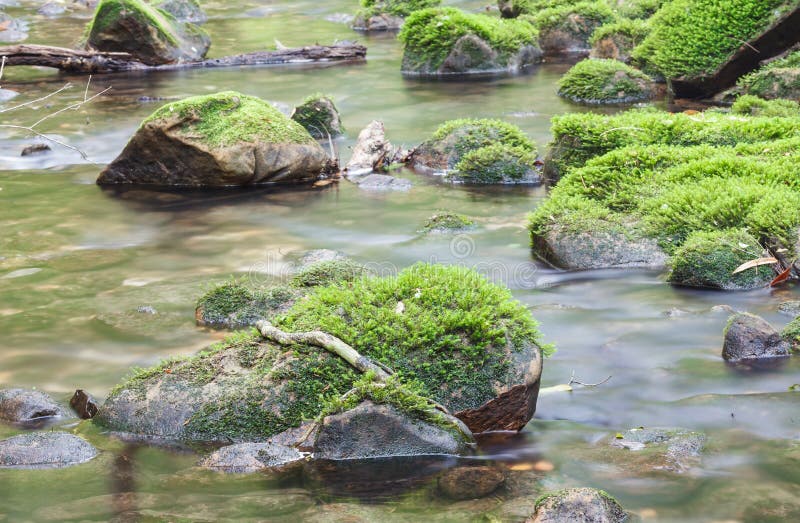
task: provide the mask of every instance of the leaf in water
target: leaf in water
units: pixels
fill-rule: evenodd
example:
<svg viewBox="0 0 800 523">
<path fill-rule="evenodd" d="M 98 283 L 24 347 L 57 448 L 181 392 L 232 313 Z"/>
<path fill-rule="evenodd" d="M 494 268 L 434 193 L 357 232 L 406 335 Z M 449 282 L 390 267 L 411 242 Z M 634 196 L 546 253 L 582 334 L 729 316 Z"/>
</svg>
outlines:
<svg viewBox="0 0 800 523">
<path fill-rule="evenodd" d="M 796 392 L 800 391 L 800 384 L 793 384 L 795 385 L 791 385 L 788 389 L 789 391 Z"/>
<path fill-rule="evenodd" d="M 8 29 L 9 28 L 11 24 L 11 20 L 9 19 L 1 22 L 0 23 L 0 31 L 4 31 Z"/>
<path fill-rule="evenodd" d="M 770 283 L 770 287 L 774 287 L 779 285 L 787 281 L 791 276 L 792 272 L 792 268 L 791 266 L 780 274 Z"/>
<path fill-rule="evenodd" d="M 751 260 L 741 265 L 734 270 L 733 274 L 739 273 L 751 268 L 757 267 L 763 265 L 779 263 L 777 259 L 773 257 L 764 257 Z"/>
</svg>

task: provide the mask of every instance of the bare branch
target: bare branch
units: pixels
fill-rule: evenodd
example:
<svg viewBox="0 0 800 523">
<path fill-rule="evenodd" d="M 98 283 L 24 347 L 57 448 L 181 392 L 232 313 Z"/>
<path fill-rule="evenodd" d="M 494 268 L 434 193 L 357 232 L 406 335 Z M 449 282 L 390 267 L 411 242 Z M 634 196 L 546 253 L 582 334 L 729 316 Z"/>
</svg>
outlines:
<svg viewBox="0 0 800 523">
<path fill-rule="evenodd" d="M 73 87 L 73 84 L 67 83 L 59 89 L 51 93 L 40 98 L 10 107 L 4 109 L 0 109 L 0 114 L 12 111 L 17 109 L 35 104 L 46 100 L 60 93 Z"/>
<path fill-rule="evenodd" d="M 84 100 L 80 102 L 75 103 L 65 107 L 53 113 L 47 115 L 42 118 L 31 125 L 31 129 L 37 126 L 41 123 L 57 115 L 72 109 L 76 110 L 85 104 L 91 101 L 109 91 L 112 87 L 107 87 L 107 88 L 89 98 L 84 98 Z M 88 82 L 87 87 L 88 89 Z"/>
<path fill-rule="evenodd" d="M 611 380 L 613 376 L 609 376 L 605 379 L 600 382 L 592 384 L 584 383 L 580 381 L 575 378 L 575 373 L 573 370 L 569 384 L 570 386 L 574 384 L 580 385 L 584 387 L 590 388 L 599 386 L 604 384 Z"/>
<path fill-rule="evenodd" d="M 53 138 L 30 127 L 7 124 L 0 124 L 0 128 L 7 128 L 27 131 L 44 139 L 69 149 L 78 153 L 86 162 L 96 164 L 90 160 L 84 152 L 77 148 Z"/>
</svg>

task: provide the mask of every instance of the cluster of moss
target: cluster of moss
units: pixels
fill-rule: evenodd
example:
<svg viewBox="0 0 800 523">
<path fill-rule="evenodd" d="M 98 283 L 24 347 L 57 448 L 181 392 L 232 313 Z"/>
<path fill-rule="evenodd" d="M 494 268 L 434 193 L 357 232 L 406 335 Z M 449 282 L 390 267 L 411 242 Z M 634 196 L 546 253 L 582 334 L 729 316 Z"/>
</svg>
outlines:
<svg viewBox="0 0 800 523">
<path fill-rule="evenodd" d="M 84 40 L 90 43 L 93 37 L 109 29 L 120 17 L 124 13 L 135 16 L 140 18 L 143 25 L 150 26 L 156 31 L 159 40 L 165 41 L 177 46 L 179 42 L 179 38 L 175 31 L 175 18 L 170 14 L 142 0 L 101 0 L 98 4 L 92 20 L 85 29 Z"/>
<path fill-rule="evenodd" d="M 143 126 L 155 120 L 177 117 L 185 121 L 182 129 L 184 133 L 202 137 L 209 145 L 222 146 L 243 142 L 257 142 L 310 144 L 316 141 L 300 124 L 291 120 L 269 103 L 258 98 L 232 91 L 226 91 L 208 95 L 191 97 L 167 104 L 157 110 L 142 123 Z"/>
<path fill-rule="evenodd" d="M 407 19 L 398 37 L 404 45 L 404 62 L 410 64 L 413 69 L 437 70 L 447 58 L 457 41 L 464 36 L 473 35 L 484 41 L 498 53 L 500 62 L 506 62 L 524 46 L 537 46 L 537 31 L 527 22 L 516 20 L 504 20 L 484 15 L 467 13 L 455 8 L 431 8 L 413 12 Z"/>
<path fill-rule="evenodd" d="M 555 133 L 566 132 L 574 148 L 562 164 L 566 173 L 547 201 L 530 216 L 530 225 L 534 243 L 553 226 L 565 223 L 577 230 L 592 230 L 599 228 L 627 229 L 658 240 L 667 253 L 675 255 L 672 280 L 698 285 L 737 288 L 752 286 L 767 279 L 765 268 L 751 270 L 739 277 L 730 275 L 737 265 L 761 255 L 764 247 L 794 252 L 800 226 L 800 179 L 797 167 L 800 163 L 800 118 L 731 117 L 718 112 L 694 115 L 632 111 L 613 117 L 579 115 L 575 118 L 556 119 Z"/>
<path fill-rule="evenodd" d="M 536 154 L 524 147 L 518 146 L 512 146 L 502 143 L 492 145 L 472 150 L 464 154 L 455 167 L 455 171 L 449 174 L 450 179 L 468 183 L 515 183 L 529 179 L 536 173 Z"/>
<path fill-rule="evenodd" d="M 381 14 L 388 14 L 401 17 L 409 16 L 412 12 L 424 9 L 437 7 L 441 4 L 441 0 L 360 0 L 361 9 L 356 16 L 362 16 L 366 18 Z"/>
<path fill-rule="evenodd" d="M 776 117 L 800 117 L 800 103 L 792 100 L 781 99 L 769 100 L 765 100 L 753 95 L 741 95 L 734 103 L 731 109 L 731 113 L 749 116 Z"/>
<path fill-rule="evenodd" d="M 742 45 L 765 29 L 774 21 L 779 8 L 792 3 L 785 0 L 735 0 L 723 2 L 716 0 L 672 0 L 659 9 L 651 19 L 651 32 L 642 44 L 634 52 L 635 60 L 650 64 L 667 78 L 690 77 L 714 71 Z"/>
<path fill-rule="evenodd" d="M 540 335 L 536 323 L 523 305 L 513 299 L 509 291 L 490 283 L 478 273 L 466 268 L 419 264 L 402 271 L 397 277 L 360 279 L 346 285 L 319 288 L 292 308 L 277 324 L 286 331 L 322 330 L 340 338 L 359 352 L 390 367 L 402 378 L 413 378 L 419 382 L 421 395 L 451 405 L 456 410 L 471 407 L 494 395 L 494 385 L 505 380 L 514 354 L 539 342 Z M 405 304 L 402 313 L 397 310 L 398 302 Z"/>
<path fill-rule="evenodd" d="M 475 224 L 470 218 L 462 214 L 444 211 L 437 213 L 428 218 L 424 224 L 420 232 L 426 233 L 433 232 L 444 232 L 459 231 L 473 227 Z"/>
<path fill-rule="evenodd" d="M 294 287 L 311 287 L 329 285 L 337 283 L 348 282 L 367 276 L 369 273 L 368 269 L 363 265 L 348 259 L 335 260 L 321 261 L 310 265 L 299 272 L 293 277 L 291 282 Z"/>
<path fill-rule="evenodd" d="M 448 121 L 441 125 L 433 134 L 432 141 L 446 144 L 444 153 L 451 157 L 451 169 L 462 160 L 466 154 L 498 144 L 511 148 L 525 151 L 532 154 L 536 154 L 536 147 L 520 128 L 504 121 L 495 119 L 458 119 Z"/>
<path fill-rule="evenodd" d="M 668 0 L 613 0 L 612 5 L 615 5 L 617 13 L 625 18 L 642 20 L 647 19 L 654 15 Z"/>
<path fill-rule="evenodd" d="M 623 18 L 611 23 L 605 24 L 597 28 L 592 34 L 589 43 L 592 47 L 592 56 L 602 58 L 619 58 L 616 56 L 608 56 L 604 54 L 604 44 L 612 43 L 620 55 L 628 56 L 632 50 L 642 42 L 649 35 L 650 27 L 648 21 L 643 19 L 633 19 Z"/>
<path fill-rule="evenodd" d="M 744 92 L 764 98 L 774 99 L 779 98 L 786 98 L 800 100 L 800 51 L 796 51 L 783 58 L 772 62 L 751 73 L 740 78 L 736 85 Z"/>
<path fill-rule="evenodd" d="M 608 59 L 592 59 L 581 61 L 571 68 L 559 81 L 559 95 L 577 103 L 598 104 L 632 103 L 649 99 L 652 95 L 652 79 L 640 71 L 631 67 L 620 61 Z"/>
<path fill-rule="evenodd" d="M 794 352 L 800 352 L 800 317 L 797 317 L 784 328 L 781 333 L 783 339 L 789 342 Z"/>
<path fill-rule="evenodd" d="M 554 6 L 540 10 L 532 14 L 531 20 L 541 32 L 558 30 L 565 31 L 582 39 L 588 41 L 596 29 L 601 26 L 616 21 L 616 15 L 607 2 L 603 1 L 583 1 L 575 3 L 560 3 Z"/>
</svg>

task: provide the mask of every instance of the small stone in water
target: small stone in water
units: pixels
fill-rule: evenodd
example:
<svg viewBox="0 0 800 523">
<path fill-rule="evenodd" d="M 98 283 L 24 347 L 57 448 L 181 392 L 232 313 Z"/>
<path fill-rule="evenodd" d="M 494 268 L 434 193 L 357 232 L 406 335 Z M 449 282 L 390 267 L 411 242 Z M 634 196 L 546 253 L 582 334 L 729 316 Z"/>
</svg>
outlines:
<svg viewBox="0 0 800 523">
<path fill-rule="evenodd" d="M 137 312 L 144 314 L 149 314 L 153 315 L 157 314 L 157 310 L 153 307 L 151 306 L 140 306 L 137 308 Z"/>
<path fill-rule="evenodd" d="M 78 389 L 70 400 L 70 406 L 81 419 L 92 419 L 98 412 L 98 406 L 94 399 L 88 394 L 84 390 Z"/>
<path fill-rule="evenodd" d="M 38 143 L 40 144 L 34 144 L 27 146 L 22 150 L 21 155 L 24 157 L 43 153 L 51 150 L 48 144 L 44 144 Z"/>
</svg>

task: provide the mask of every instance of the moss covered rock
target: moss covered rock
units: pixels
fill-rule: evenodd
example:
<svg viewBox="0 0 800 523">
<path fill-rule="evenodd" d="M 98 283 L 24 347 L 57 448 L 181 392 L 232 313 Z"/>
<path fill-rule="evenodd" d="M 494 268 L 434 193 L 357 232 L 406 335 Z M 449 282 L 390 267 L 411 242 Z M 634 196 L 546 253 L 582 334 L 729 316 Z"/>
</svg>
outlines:
<svg viewBox="0 0 800 523">
<path fill-rule="evenodd" d="M 588 488 L 577 488 L 575 489 L 567 489 L 543 496 L 536 502 L 534 514 L 528 519 L 526 523 L 562 523 L 585 522 L 622 523 L 628 520 L 629 516 L 618 502 L 605 491 Z"/>
<path fill-rule="evenodd" d="M 781 331 L 781 337 L 790 344 L 792 351 L 796 353 L 800 352 L 800 316 L 798 316 Z"/>
<path fill-rule="evenodd" d="M 325 151 L 301 125 L 291 120 L 271 105 L 258 98 L 229 91 L 215 94 L 189 98 L 163 106 L 144 121 L 122 152 L 99 176 L 97 184 L 138 184 L 179 187 L 215 187 L 252 185 L 270 183 L 295 183 L 316 180 L 330 162 Z"/>
<path fill-rule="evenodd" d="M 402 71 L 407 74 L 438 76 L 452 74 L 514 72 L 538 62 L 541 55 L 537 40 L 537 32 L 529 23 L 517 20 L 503 20 L 483 15 L 467 13 L 454 8 L 433 8 L 414 12 L 408 18 L 398 37 L 404 45 Z"/>
<path fill-rule="evenodd" d="M 546 55 L 581 54 L 588 54 L 591 49 L 590 40 L 593 33 L 601 26 L 614 21 L 616 16 L 606 1 L 584 1 L 575 3 L 571 2 L 541 10 L 532 15 L 532 21 L 539 31 L 541 48 Z"/>
<path fill-rule="evenodd" d="M 462 232 L 473 228 L 475 224 L 470 218 L 462 214 L 444 211 L 437 213 L 428 218 L 424 224 L 420 232 L 427 233 L 443 233 Z"/>
<path fill-rule="evenodd" d="M 634 48 L 640 44 L 649 33 L 649 25 L 646 20 L 625 18 L 611 23 L 605 24 L 596 29 L 590 39 L 591 51 L 590 56 L 594 58 L 613 59 L 627 63 L 631 62 L 631 54 Z"/>
<path fill-rule="evenodd" d="M 800 51 L 795 51 L 784 58 L 771 62 L 757 70 L 739 79 L 737 86 L 743 93 L 757 96 L 764 99 L 775 99 L 782 98 L 800 101 Z"/>
<path fill-rule="evenodd" d="M 197 24 L 201 24 L 206 22 L 208 18 L 197 0 L 156 0 L 150 3 L 155 7 L 170 14 L 176 19 L 183 22 L 189 22 Z"/>
<path fill-rule="evenodd" d="M 512 298 L 508 291 L 491 284 L 477 273 L 458 267 L 418 265 L 401 272 L 396 278 L 364 278 L 345 285 L 320 288 L 299 302 L 280 320 L 279 327 L 288 331 L 322 330 L 342 339 L 362 354 L 395 370 L 405 392 L 391 404 L 412 412 L 421 399 L 432 399 L 448 408 L 472 430 L 520 430 L 534 413 L 541 369 L 541 354 L 538 328 L 526 308 Z M 205 441 L 261 441 L 341 405 L 342 395 L 353 388 L 362 377 L 343 360 L 319 348 L 299 345 L 288 348 L 267 342 L 256 331 L 238 333 L 195 356 L 168 360 L 153 368 L 138 371 L 112 392 L 94 421 L 109 429 L 143 436 Z M 401 301 L 406 305 L 401 313 L 396 305 Z M 370 395 L 374 402 L 383 390 Z"/>
<path fill-rule="evenodd" d="M 296 122 L 303 126 L 314 138 L 319 139 L 341 136 L 344 132 L 339 113 L 332 99 L 327 96 L 317 94 L 306 98 L 302 104 L 295 109 L 291 117 Z"/>
<path fill-rule="evenodd" d="M 692 233 L 682 245 L 675 252 L 671 264 L 671 271 L 668 278 L 670 282 L 677 285 L 695 287 L 728 290 L 747 290 L 767 286 L 775 275 L 770 266 L 761 266 L 735 274 L 734 271 L 741 265 L 751 260 L 768 255 L 754 237 L 744 230 L 729 230 L 725 231 L 699 232 Z"/>
<path fill-rule="evenodd" d="M 638 102 L 649 100 L 653 95 L 653 81 L 645 74 L 617 60 L 605 59 L 582 60 L 570 69 L 560 80 L 558 94 L 563 97 L 577 103 L 601 105 L 621 104 Z"/>
<path fill-rule="evenodd" d="M 402 27 L 405 17 L 409 16 L 412 12 L 441 5 L 441 0 L 361 0 L 361 9 L 356 13 L 352 25 L 354 29 L 369 32 L 396 30 Z"/>
<path fill-rule="evenodd" d="M 777 99 L 773 100 L 765 100 L 756 96 L 750 95 L 744 95 L 737 98 L 731 109 L 731 113 L 749 116 L 778 117 L 796 117 L 800 116 L 800 103 L 792 100 Z"/>
<path fill-rule="evenodd" d="M 432 137 L 414 150 L 409 161 L 412 167 L 424 172 L 449 173 L 455 180 L 472 181 L 506 181 L 530 179 L 536 152 L 535 146 L 531 141 L 518 127 L 500 120 L 484 119 L 461 119 L 445 122 L 435 131 Z"/>
<path fill-rule="evenodd" d="M 193 24 L 179 21 L 171 14 L 141 0 L 100 0 L 93 18 L 86 30 L 86 44 L 88 48 L 108 52 L 126 52 L 145 64 L 156 65 L 185 61 L 197 61 L 204 57 L 210 46 L 210 38 L 202 29 Z"/>
</svg>

